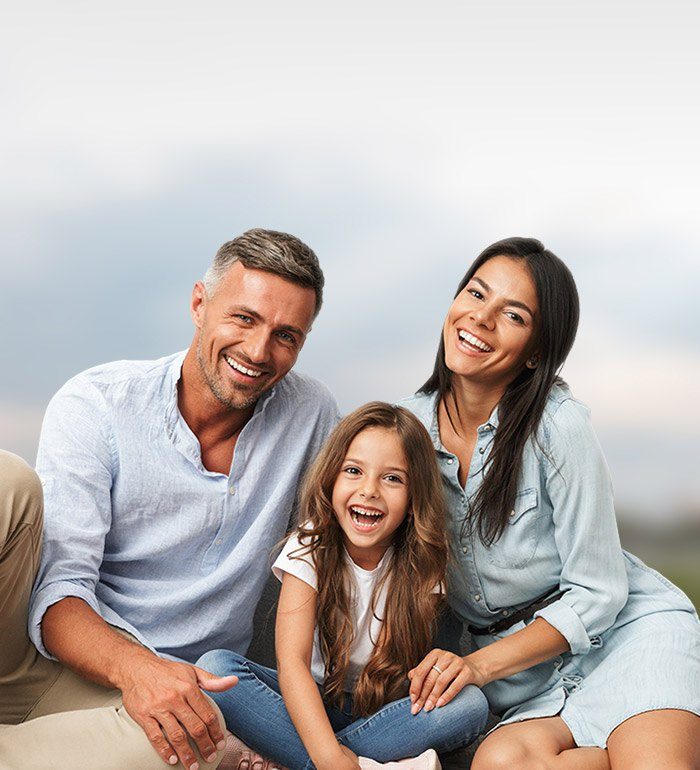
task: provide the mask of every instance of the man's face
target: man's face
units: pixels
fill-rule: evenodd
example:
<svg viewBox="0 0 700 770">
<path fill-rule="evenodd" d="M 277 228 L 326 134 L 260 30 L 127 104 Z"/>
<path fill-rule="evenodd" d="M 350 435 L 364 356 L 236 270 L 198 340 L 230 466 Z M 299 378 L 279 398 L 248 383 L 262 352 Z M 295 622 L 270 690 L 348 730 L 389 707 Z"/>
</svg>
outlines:
<svg viewBox="0 0 700 770">
<path fill-rule="evenodd" d="M 316 300 L 314 289 L 299 286 L 271 273 L 247 268 L 236 261 L 221 280 L 213 295 L 209 298 L 201 282 L 195 285 L 192 297 L 191 312 L 198 331 L 196 343 L 196 357 L 203 378 L 215 398 L 229 410 L 242 410 L 251 407 L 263 392 L 268 390 L 292 368 L 303 345 L 313 319 Z"/>
</svg>

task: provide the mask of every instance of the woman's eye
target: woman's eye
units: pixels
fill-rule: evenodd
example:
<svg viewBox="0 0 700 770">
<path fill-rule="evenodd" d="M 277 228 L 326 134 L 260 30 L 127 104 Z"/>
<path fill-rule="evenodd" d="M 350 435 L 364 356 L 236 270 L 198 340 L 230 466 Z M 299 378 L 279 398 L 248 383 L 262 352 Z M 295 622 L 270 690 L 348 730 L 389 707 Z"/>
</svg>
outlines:
<svg viewBox="0 0 700 770">
<path fill-rule="evenodd" d="M 469 289 L 468 292 L 473 296 L 478 299 L 482 299 L 484 298 L 482 293 L 476 289 Z"/>
<path fill-rule="evenodd" d="M 524 324 L 524 321 L 522 317 L 518 314 L 512 311 L 508 311 L 510 312 L 507 312 L 507 316 L 512 320 L 519 324 Z"/>
</svg>

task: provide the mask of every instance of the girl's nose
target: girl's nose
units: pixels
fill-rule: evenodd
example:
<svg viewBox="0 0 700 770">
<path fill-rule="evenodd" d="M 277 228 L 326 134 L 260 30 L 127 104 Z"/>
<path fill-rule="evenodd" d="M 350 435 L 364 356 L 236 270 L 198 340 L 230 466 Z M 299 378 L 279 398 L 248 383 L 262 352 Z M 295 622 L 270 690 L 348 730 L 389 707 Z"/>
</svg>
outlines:
<svg viewBox="0 0 700 770">
<path fill-rule="evenodd" d="M 365 477 L 362 487 L 360 490 L 360 496 L 364 498 L 375 497 L 377 496 L 377 485 L 375 480 Z"/>
</svg>

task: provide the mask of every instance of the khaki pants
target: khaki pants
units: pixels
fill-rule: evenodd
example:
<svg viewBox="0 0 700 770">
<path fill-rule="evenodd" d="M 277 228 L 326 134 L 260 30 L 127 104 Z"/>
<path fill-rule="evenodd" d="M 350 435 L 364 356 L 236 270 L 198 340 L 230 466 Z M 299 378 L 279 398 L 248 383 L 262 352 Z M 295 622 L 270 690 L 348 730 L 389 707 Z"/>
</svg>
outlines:
<svg viewBox="0 0 700 770">
<path fill-rule="evenodd" d="M 42 539 L 43 499 L 40 482 L 33 470 L 16 456 L 0 451 L 0 770 L 163 770 L 168 766 L 152 747 L 141 728 L 123 708 L 120 690 L 108 689 L 83 679 L 58 663 L 44 658 L 30 641 L 27 632 L 28 602 L 40 561 Z M 201 770 L 216 768 L 218 762 L 209 764 L 199 757 Z"/>
</svg>

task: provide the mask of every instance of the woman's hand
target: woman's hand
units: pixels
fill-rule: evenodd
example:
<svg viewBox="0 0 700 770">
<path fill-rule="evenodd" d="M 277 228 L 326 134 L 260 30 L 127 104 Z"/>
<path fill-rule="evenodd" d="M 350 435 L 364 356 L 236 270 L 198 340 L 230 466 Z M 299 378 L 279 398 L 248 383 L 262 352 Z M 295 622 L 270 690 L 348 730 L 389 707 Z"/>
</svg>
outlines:
<svg viewBox="0 0 700 770">
<path fill-rule="evenodd" d="M 422 709 L 429 711 L 436 707 L 441 707 L 449 702 L 468 684 L 482 685 L 482 678 L 476 668 L 467 658 L 463 658 L 451 652 L 438 649 L 434 649 L 426 655 L 422 662 L 408 673 L 410 684 L 409 696 L 412 704 L 411 713 L 416 715 Z"/>
</svg>

